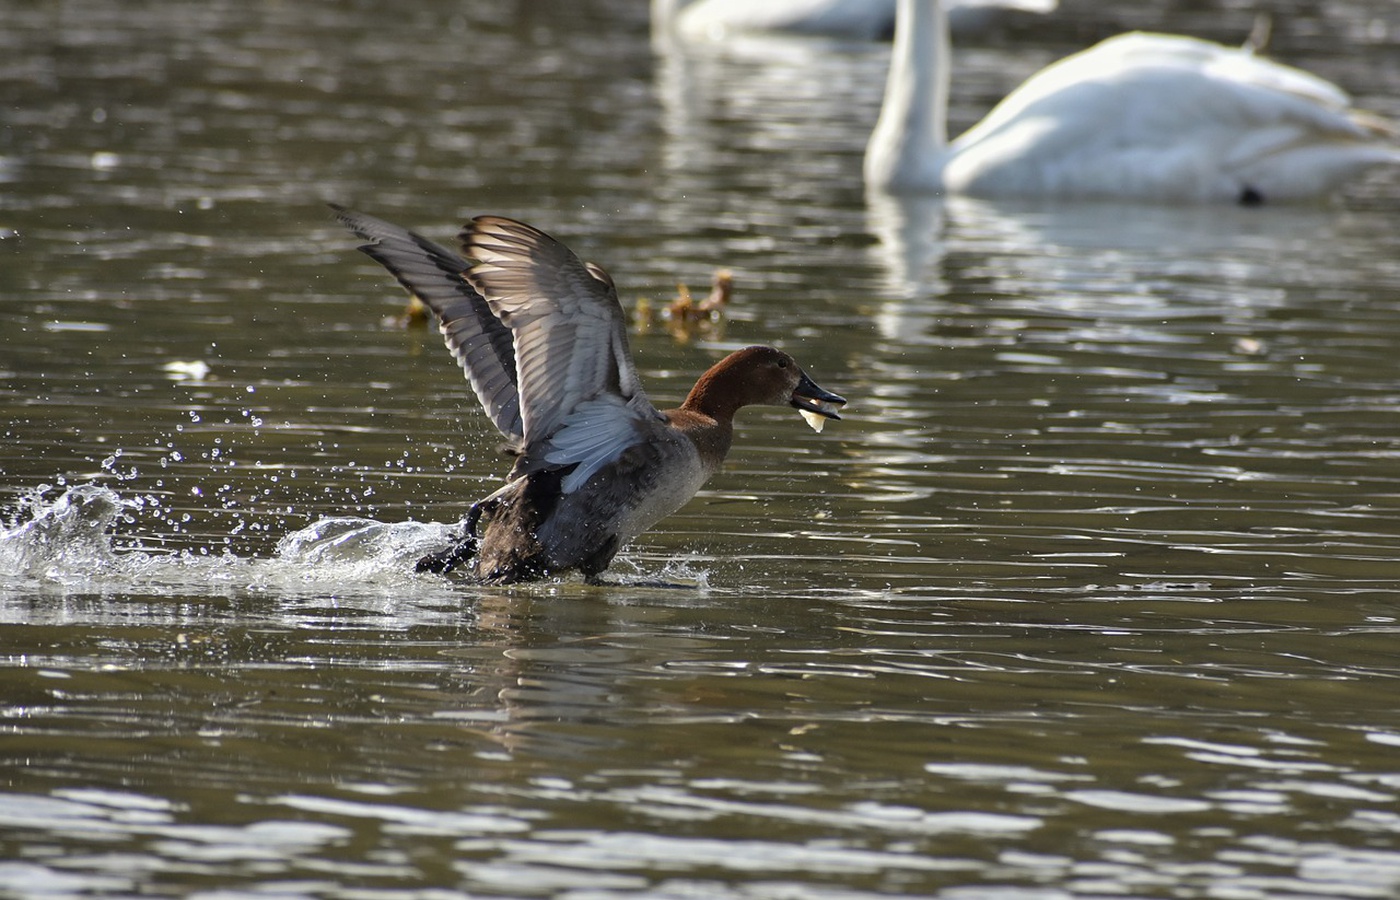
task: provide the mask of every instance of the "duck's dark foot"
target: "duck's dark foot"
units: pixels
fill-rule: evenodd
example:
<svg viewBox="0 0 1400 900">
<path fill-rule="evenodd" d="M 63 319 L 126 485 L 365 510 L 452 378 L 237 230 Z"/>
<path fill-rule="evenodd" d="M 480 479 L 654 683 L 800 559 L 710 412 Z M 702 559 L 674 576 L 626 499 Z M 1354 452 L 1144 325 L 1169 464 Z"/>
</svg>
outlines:
<svg viewBox="0 0 1400 900">
<path fill-rule="evenodd" d="M 443 550 L 421 557 L 415 565 L 415 572 L 420 573 L 446 574 L 476 556 L 479 548 L 479 542 L 476 536 L 476 527 L 483 513 L 495 509 L 496 504 L 489 499 L 472 505 L 467 516 L 458 526 L 456 543 Z"/>
<path fill-rule="evenodd" d="M 458 542 L 443 550 L 423 556 L 416 563 L 415 572 L 422 573 L 446 574 L 464 563 L 468 562 L 476 556 L 478 545 L 476 537 L 469 534 Z"/>
</svg>

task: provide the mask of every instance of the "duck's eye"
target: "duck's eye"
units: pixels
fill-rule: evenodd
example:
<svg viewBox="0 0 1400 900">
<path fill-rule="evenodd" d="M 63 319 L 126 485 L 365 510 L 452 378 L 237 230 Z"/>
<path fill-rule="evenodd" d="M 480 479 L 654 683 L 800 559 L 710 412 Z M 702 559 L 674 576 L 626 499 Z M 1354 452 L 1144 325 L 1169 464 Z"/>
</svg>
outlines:
<svg viewBox="0 0 1400 900">
<path fill-rule="evenodd" d="M 778 368 L 787 368 L 788 364 L 787 359 L 778 359 L 776 364 Z"/>
</svg>

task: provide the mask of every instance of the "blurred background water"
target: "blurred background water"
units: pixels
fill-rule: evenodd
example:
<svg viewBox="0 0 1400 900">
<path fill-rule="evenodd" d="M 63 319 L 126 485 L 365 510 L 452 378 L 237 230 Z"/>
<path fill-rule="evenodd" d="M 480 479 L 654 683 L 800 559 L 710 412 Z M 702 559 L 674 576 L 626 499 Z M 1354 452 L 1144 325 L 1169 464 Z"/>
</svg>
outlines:
<svg viewBox="0 0 1400 900">
<path fill-rule="evenodd" d="M 859 161 L 882 91 L 888 44 L 756 37 L 693 45 L 653 44 L 644 0 L 330 3 L 22 1 L 5 6 L 0 71 L 0 896 L 566 897 L 1400 897 L 1400 715 L 1395 706 L 1400 566 L 1400 176 L 1377 175 L 1319 207 L 1257 209 L 865 200 Z M 663 301 L 729 267 L 737 289 L 726 323 L 683 343 L 659 326 L 633 336 L 650 395 L 676 403 L 711 360 L 744 343 L 777 342 L 852 403 L 847 418 L 815 436 L 790 410 L 746 409 L 731 461 L 694 502 L 623 553 L 604 589 L 567 580 L 501 591 L 408 574 L 409 562 L 505 471 L 493 434 L 433 331 L 397 325 L 402 293 L 328 216 L 327 200 L 359 207 L 449 242 L 465 217 L 498 212 L 544 227 L 614 274 L 625 305 Z M 1273 13 L 1272 56 L 1337 81 L 1372 111 L 1400 120 L 1400 8 L 1387 0 L 1066 2 L 1058 12 L 958 44 L 951 109 L 956 133 L 1038 67 L 1112 33 L 1141 26 L 1239 43 L 1261 10 Z"/>
</svg>

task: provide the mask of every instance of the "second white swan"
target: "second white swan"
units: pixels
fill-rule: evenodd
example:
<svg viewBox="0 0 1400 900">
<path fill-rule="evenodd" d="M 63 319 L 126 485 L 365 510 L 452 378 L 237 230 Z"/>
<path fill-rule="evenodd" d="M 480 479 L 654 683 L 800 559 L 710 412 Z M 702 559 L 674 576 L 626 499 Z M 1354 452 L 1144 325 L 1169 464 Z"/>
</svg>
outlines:
<svg viewBox="0 0 1400 900">
<path fill-rule="evenodd" d="M 883 104 L 864 159 L 866 186 L 885 191 L 945 192 L 987 197 L 1081 197 L 1173 201 L 1280 202 L 1321 197 L 1373 166 L 1400 165 L 1400 142 L 1392 125 L 1354 109 L 1342 89 L 1306 72 L 1262 59 L 1251 51 L 1182 36 L 1138 33 L 1119 35 L 1051 65 L 1025 80 L 979 123 L 949 144 L 945 133 L 950 49 L 946 16 L 940 0 L 899 0 L 894 48 Z"/>
</svg>

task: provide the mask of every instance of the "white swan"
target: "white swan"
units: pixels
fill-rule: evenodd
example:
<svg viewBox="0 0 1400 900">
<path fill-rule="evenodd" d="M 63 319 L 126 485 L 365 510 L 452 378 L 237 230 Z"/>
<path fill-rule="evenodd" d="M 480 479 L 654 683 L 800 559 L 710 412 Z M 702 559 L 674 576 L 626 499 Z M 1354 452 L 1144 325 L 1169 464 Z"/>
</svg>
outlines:
<svg viewBox="0 0 1400 900">
<path fill-rule="evenodd" d="M 949 40 L 945 13 L 939 0 L 899 0 L 896 36 L 883 105 L 865 154 L 864 173 L 867 186 L 878 190 L 945 192 L 987 197 L 1113 197 L 1146 200 L 1269 202 L 1318 198 L 1372 166 L 1400 164 L 1400 142 L 1392 125 L 1350 108 L 1347 96 L 1333 84 L 1302 71 L 1259 58 L 1250 51 L 1181 36 L 1138 33 L 1120 35 L 1053 64 L 1027 79 L 976 125 L 951 143 L 946 140 Z"/>
<path fill-rule="evenodd" d="M 893 33 L 897 0 L 652 0 L 652 22 L 655 29 L 670 29 L 690 39 L 721 39 L 735 33 L 752 32 L 781 32 L 872 40 L 887 38 Z M 1045 14 L 1056 10 L 1059 0 L 948 0 L 949 25 L 954 34 L 965 35 L 988 30 L 1009 13 Z"/>
</svg>

